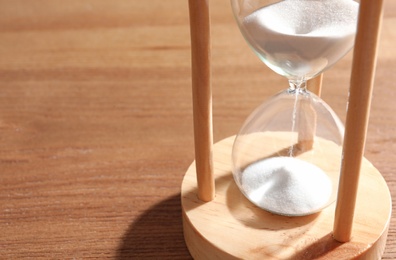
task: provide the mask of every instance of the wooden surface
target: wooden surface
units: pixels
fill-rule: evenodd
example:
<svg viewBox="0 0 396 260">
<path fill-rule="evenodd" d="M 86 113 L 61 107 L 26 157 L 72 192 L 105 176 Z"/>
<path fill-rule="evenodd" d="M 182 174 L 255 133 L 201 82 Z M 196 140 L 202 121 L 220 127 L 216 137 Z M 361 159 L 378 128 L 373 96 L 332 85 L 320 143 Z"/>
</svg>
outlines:
<svg viewBox="0 0 396 260">
<path fill-rule="evenodd" d="M 192 114 L 190 42 L 187 1 L 92 0 L 80 1 L 39 0 L 35 1 L 0 0 L 0 151 L 0 259 L 32 258 L 73 259 L 94 258 L 133 259 L 191 259 L 183 238 L 180 198 L 180 187 L 184 174 L 194 158 Z M 235 134 L 249 113 L 266 98 L 287 87 L 287 82 L 264 66 L 245 43 L 233 19 L 228 1 L 211 1 L 213 73 L 214 142 Z M 396 142 L 394 102 L 396 95 L 396 1 L 385 0 L 385 9 L 365 155 L 385 177 L 394 198 L 396 194 L 395 160 Z M 322 97 L 344 121 L 351 63 L 351 52 L 324 75 Z M 396 222 L 392 218 L 384 259 L 396 259 Z"/>
</svg>

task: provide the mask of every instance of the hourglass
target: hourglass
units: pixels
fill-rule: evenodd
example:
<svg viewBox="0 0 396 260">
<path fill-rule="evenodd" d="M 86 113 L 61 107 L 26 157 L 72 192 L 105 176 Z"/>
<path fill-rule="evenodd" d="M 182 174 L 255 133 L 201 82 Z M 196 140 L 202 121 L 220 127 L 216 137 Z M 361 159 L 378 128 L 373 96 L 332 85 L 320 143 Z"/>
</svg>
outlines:
<svg viewBox="0 0 396 260">
<path fill-rule="evenodd" d="M 340 164 L 330 165 L 325 160 L 340 161 L 344 126 L 328 105 L 317 96 L 306 89 L 306 81 L 318 75 L 330 67 L 353 47 L 359 3 L 351 0 L 318 0 L 314 1 L 292 0 L 282 1 L 232 0 L 232 8 L 241 32 L 258 57 L 273 70 L 288 79 L 290 87 L 268 100 L 253 112 L 244 124 L 235 141 L 233 152 L 233 170 L 235 179 L 240 189 L 250 201 L 262 208 L 274 213 L 291 216 L 304 215 L 315 213 L 336 199 L 339 168 Z"/>
<path fill-rule="evenodd" d="M 189 168 L 183 180 L 181 196 L 182 203 L 184 236 L 191 255 L 196 259 L 314 259 L 322 257 L 329 259 L 380 259 L 385 246 L 391 211 L 391 202 L 389 190 L 379 171 L 363 156 L 365 136 L 373 81 L 379 25 L 381 18 L 382 1 L 360 0 L 231 0 L 234 15 L 243 35 L 258 57 L 271 69 L 289 80 L 288 88 L 268 99 L 249 116 L 236 136 L 231 136 L 212 146 L 210 70 L 210 44 L 208 0 L 189 0 L 192 52 L 194 131 L 196 159 Z M 319 91 L 309 91 L 312 82 L 320 89 L 321 73 L 329 68 L 352 48 L 355 39 L 355 46 L 351 77 L 350 96 L 344 135 L 344 126 L 329 106 L 320 98 Z"/>
</svg>

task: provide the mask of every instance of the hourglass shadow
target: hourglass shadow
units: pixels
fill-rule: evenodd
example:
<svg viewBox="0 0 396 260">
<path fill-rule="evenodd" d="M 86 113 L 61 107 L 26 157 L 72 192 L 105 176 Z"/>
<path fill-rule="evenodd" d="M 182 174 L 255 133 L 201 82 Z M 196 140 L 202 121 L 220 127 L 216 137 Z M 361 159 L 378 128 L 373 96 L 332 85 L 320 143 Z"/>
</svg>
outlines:
<svg viewBox="0 0 396 260">
<path fill-rule="evenodd" d="M 116 252 L 115 260 L 138 259 L 192 259 L 187 248 L 184 240 L 181 209 L 180 194 L 176 194 L 152 206 L 144 212 L 134 221 L 130 225 L 124 234 Z"/>
<path fill-rule="evenodd" d="M 298 260 L 313 259 L 317 259 L 323 257 L 325 258 L 327 254 L 343 244 L 343 243 L 337 241 L 333 238 L 333 234 L 332 233 L 328 233 L 328 234 L 324 236 L 316 241 L 310 244 L 301 250 L 299 250 L 295 255 L 285 260 Z"/>
</svg>

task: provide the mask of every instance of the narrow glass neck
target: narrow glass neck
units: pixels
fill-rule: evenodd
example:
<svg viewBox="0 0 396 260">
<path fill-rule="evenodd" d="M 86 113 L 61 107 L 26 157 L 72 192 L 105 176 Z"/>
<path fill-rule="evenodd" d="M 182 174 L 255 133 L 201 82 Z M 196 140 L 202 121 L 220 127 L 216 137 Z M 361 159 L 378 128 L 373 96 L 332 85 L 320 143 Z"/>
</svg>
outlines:
<svg viewBox="0 0 396 260">
<path fill-rule="evenodd" d="M 298 92 L 305 92 L 306 90 L 306 80 L 289 80 L 289 87 L 288 89 L 289 93 L 293 93 L 297 91 Z"/>
</svg>

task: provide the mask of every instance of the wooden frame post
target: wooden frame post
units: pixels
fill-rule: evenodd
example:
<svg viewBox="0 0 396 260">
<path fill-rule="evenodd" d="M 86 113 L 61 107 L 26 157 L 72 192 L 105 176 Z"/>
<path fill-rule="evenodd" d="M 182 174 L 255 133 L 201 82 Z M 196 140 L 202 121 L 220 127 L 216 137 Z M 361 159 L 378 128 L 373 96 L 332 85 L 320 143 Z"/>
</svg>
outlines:
<svg viewBox="0 0 396 260">
<path fill-rule="evenodd" d="M 190 19 L 191 41 L 192 77 L 193 106 L 194 128 L 195 152 L 198 190 L 198 198 L 204 201 L 209 201 L 213 199 L 215 194 L 215 189 L 213 173 L 212 150 L 213 143 L 212 124 L 212 103 L 210 54 L 211 49 L 210 40 L 209 0 L 189 0 L 189 11 Z"/>
</svg>

